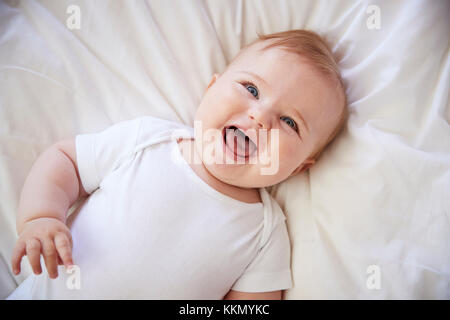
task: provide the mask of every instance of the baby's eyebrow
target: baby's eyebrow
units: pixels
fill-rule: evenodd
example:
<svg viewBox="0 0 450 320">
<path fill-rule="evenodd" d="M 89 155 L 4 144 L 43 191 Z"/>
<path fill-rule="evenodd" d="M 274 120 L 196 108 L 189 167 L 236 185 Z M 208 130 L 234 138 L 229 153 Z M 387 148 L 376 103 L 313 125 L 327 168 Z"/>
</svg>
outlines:
<svg viewBox="0 0 450 320">
<path fill-rule="evenodd" d="M 297 108 L 294 107 L 292 108 L 297 115 L 299 119 L 303 122 L 303 124 L 309 133 L 309 129 L 308 126 L 306 122 L 299 111 L 298 112 Z"/>
<path fill-rule="evenodd" d="M 261 82 L 263 82 L 266 86 L 270 88 L 270 85 L 260 76 L 250 71 L 247 71 L 243 70 L 245 71 L 240 71 L 240 73 L 244 73 L 249 75 L 257 79 Z"/>
</svg>

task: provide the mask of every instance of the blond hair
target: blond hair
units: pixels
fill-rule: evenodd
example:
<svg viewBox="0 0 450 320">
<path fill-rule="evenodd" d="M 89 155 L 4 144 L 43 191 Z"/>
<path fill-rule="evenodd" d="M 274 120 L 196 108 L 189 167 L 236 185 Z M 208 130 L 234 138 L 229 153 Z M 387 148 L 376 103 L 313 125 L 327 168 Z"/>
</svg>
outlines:
<svg viewBox="0 0 450 320">
<path fill-rule="evenodd" d="M 319 35 L 313 31 L 296 29 L 287 31 L 264 35 L 258 33 L 258 38 L 248 45 L 246 47 L 262 41 L 274 40 L 260 50 L 266 50 L 275 47 L 279 47 L 284 50 L 295 53 L 309 61 L 316 70 L 336 84 L 338 91 L 342 93 L 343 97 L 343 104 L 342 109 L 338 123 L 331 133 L 311 154 L 310 159 L 317 159 L 325 148 L 338 134 L 346 122 L 348 117 L 347 102 L 344 83 L 341 76 L 340 71 L 330 48 L 325 40 Z"/>
</svg>

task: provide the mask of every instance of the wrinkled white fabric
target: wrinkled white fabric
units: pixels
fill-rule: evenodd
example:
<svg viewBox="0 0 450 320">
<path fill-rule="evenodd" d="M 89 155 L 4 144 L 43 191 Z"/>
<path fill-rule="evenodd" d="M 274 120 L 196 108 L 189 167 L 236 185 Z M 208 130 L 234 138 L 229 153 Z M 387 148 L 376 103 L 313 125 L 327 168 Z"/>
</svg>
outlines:
<svg viewBox="0 0 450 320">
<path fill-rule="evenodd" d="M 447 0 L 352 1 L 281 0 L 133 1 L 10 1 L 0 2 L 0 253 L 4 266 L 0 273 L 0 295 L 5 296 L 12 290 L 11 280 L 19 284 L 30 271 L 26 259 L 22 264 L 24 273 L 16 277 L 12 276 L 9 263 L 15 241 L 15 215 L 21 187 L 36 157 L 54 142 L 82 133 L 98 131 L 120 121 L 148 115 L 192 125 L 196 108 L 214 72 L 221 72 L 241 47 L 256 38 L 256 32 L 268 33 L 297 28 L 312 29 L 327 37 L 338 59 L 347 88 L 350 118 L 343 132 L 308 172 L 267 190 L 277 199 L 286 215 L 292 247 L 292 267 L 294 287 L 286 292 L 286 299 L 337 298 L 373 299 L 400 298 L 450 298 L 450 224 L 449 220 L 450 158 L 449 56 L 450 4 Z M 73 4 L 78 5 L 81 13 L 80 29 L 69 29 L 67 7 Z M 380 279 L 379 288 L 370 285 L 376 278 Z"/>
</svg>

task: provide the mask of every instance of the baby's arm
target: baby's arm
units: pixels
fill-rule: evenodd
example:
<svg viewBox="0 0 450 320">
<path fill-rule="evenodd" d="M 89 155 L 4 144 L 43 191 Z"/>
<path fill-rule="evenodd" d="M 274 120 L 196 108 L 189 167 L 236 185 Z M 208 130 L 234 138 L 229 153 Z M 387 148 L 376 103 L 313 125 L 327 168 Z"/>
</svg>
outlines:
<svg viewBox="0 0 450 320">
<path fill-rule="evenodd" d="M 241 292 L 232 290 L 231 289 L 223 299 L 226 300 L 280 300 L 282 297 L 282 292 L 281 290 L 269 292 L 250 293 L 246 292 Z"/>
<path fill-rule="evenodd" d="M 79 178 L 76 160 L 75 138 L 56 143 L 42 153 L 33 165 L 29 174 L 25 181 L 20 197 L 16 222 L 16 229 L 19 236 L 13 252 L 12 261 L 12 268 L 15 275 L 20 274 L 20 263 L 23 256 L 27 255 L 34 274 L 41 274 L 40 256 L 42 252 L 46 267 L 51 278 L 57 278 L 57 264 L 63 264 L 67 266 L 72 265 L 72 241 L 70 231 L 66 225 L 66 213 L 75 201 L 88 195 L 84 189 Z"/>
</svg>

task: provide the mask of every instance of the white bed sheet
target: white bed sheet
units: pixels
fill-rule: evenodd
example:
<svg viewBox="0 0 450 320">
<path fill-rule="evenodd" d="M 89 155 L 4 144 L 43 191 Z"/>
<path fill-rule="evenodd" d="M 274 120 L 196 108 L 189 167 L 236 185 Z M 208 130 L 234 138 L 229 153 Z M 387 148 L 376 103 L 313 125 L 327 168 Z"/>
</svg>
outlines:
<svg viewBox="0 0 450 320">
<path fill-rule="evenodd" d="M 98 131 L 114 123 L 143 115 L 151 115 L 192 125 L 194 113 L 206 86 L 214 72 L 221 72 L 240 48 L 256 37 L 256 32 L 269 33 L 297 28 L 308 28 L 325 35 L 333 44 L 347 86 L 350 114 L 349 121 L 341 134 L 310 171 L 269 189 L 285 211 L 292 245 L 292 266 L 294 288 L 286 292 L 285 299 L 450 299 L 450 154 L 449 59 L 450 1 L 367 1 L 261 0 L 154 1 L 10 0 L 0 2 L 0 297 L 5 297 L 31 272 L 27 262 L 22 263 L 25 272 L 15 278 L 10 271 L 10 260 L 15 239 L 15 213 L 22 185 L 33 163 L 42 151 L 56 141 L 82 133 Z M 81 11 L 81 30 L 68 30 L 66 23 L 70 15 L 66 11 L 69 5 L 77 5 Z M 380 10 L 380 29 L 368 29 L 367 22 L 374 14 L 371 4 Z"/>
</svg>

